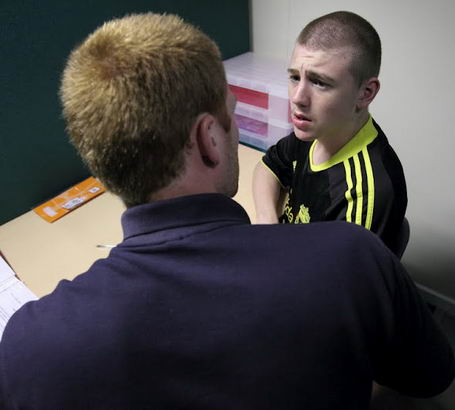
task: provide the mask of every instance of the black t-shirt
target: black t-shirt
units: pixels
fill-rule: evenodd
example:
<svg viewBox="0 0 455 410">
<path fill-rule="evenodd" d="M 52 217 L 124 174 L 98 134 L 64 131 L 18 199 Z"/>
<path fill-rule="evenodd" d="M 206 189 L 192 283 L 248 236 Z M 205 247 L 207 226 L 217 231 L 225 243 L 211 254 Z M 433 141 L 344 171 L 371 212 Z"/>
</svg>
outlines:
<svg viewBox="0 0 455 410">
<path fill-rule="evenodd" d="M 289 189 L 289 197 L 280 221 L 286 223 L 301 223 L 322 221 L 339 220 L 356 223 L 378 234 L 389 248 L 393 250 L 398 246 L 395 242 L 402 224 L 407 205 L 407 196 L 405 179 L 401 163 L 379 126 L 370 118 L 363 128 L 335 155 L 323 164 L 315 165 L 312 161 L 312 154 L 317 141 L 305 142 L 298 139 L 293 133 L 282 139 L 268 150 L 262 161 L 272 171 L 284 188 Z"/>
</svg>

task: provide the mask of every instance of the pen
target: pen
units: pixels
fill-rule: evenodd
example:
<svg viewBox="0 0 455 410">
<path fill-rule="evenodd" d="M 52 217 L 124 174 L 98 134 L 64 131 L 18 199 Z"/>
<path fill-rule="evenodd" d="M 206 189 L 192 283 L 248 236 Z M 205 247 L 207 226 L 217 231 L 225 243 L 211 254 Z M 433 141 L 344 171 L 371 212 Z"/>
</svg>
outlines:
<svg viewBox="0 0 455 410">
<path fill-rule="evenodd" d="M 115 248 L 116 246 L 117 245 L 105 244 L 97 244 L 96 247 L 99 248 Z"/>
</svg>

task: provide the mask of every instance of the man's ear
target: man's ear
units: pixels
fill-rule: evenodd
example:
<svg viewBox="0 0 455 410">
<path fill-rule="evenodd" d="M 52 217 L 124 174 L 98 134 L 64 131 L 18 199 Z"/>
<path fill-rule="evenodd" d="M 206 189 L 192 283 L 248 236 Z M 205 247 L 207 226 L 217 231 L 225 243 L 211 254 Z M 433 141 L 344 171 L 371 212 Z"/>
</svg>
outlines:
<svg viewBox="0 0 455 410">
<path fill-rule="evenodd" d="M 361 86 L 359 90 L 359 95 L 357 104 L 357 108 L 359 111 L 363 109 L 367 108 L 374 99 L 378 92 L 380 88 L 380 83 L 378 77 L 372 77 L 364 82 Z"/>
<path fill-rule="evenodd" d="M 219 164 L 220 160 L 220 156 L 217 144 L 217 132 L 219 128 L 217 121 L 213 115 L 206 113 L 199 115 L 194 126 L 195 137 L 195 141 L 198 147 L 202 162 L 208 167 L 213 168 Z"/>
</svg>

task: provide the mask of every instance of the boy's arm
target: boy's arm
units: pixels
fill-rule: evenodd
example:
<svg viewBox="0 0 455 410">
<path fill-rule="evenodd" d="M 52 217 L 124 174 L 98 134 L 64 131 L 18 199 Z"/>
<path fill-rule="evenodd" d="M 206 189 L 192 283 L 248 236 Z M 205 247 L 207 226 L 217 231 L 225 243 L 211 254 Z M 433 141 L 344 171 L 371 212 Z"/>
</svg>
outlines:
<svg viewBox="0 0 455 410">
<path fill-rule="evenodd" d="M 275 145 L 269 148 L 262 159 L 256 166 L 253 176 L 253 196 L 255 205 L 256 217 L 256 223 L 269 224 L 277 223 L 283 211 L 283 207 L 287 192 L 292 180 L 293 174 L 293 161 L 295 161 L 296 145 L 297 140 L 293 133 L 279 140 Z"/>
<path fill-rule="evenodd" d="M 284 191 L 275 175 L 260 161 L 256 166 L 253 176 L 253 193 L 256 215 L 256 223 L 263 224 L 269 224 L 278 223 L 278 219 L 280 215 L 282 206 L 282 191 Z"/>
</svg>

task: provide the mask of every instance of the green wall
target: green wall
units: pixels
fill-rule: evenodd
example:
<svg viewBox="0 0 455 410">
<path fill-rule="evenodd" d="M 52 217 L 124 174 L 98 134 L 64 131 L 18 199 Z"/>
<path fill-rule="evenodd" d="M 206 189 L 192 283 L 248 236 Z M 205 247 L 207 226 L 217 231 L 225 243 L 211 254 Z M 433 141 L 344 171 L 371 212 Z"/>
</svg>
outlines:
<svg viewBox="0 0 455 410">
<path fill-rule="evenodd" d="M 57 1 L 44 0 L 38 1 L 0 0 L 0 224 L 28 211 L 35 206 L 57 194 L 88 176 L 88 172 L 67 139 L 57 94 L 61 73 L 70 50 L 104 21 L 130 13 L 147 11 L 175 13 L 198 26 L 219 44 L 224 59 L 249 51 L 249 0 L 170 0 L 164 1 L 142 0 L 114 1 L 103 0 Z"/>
</svg>

